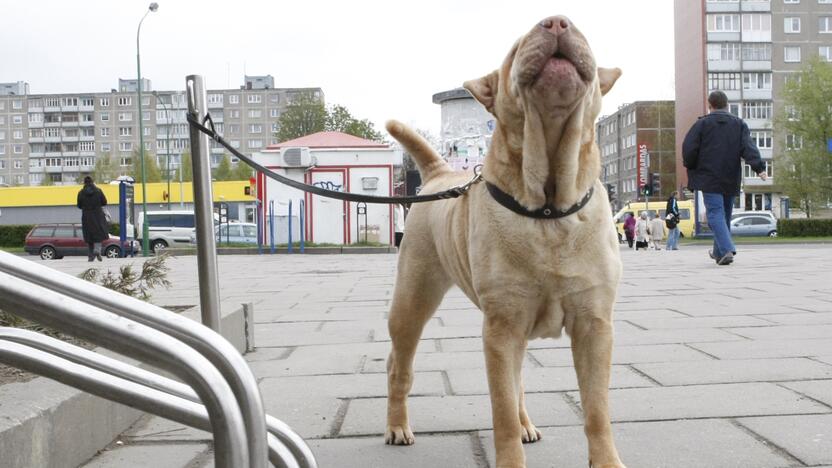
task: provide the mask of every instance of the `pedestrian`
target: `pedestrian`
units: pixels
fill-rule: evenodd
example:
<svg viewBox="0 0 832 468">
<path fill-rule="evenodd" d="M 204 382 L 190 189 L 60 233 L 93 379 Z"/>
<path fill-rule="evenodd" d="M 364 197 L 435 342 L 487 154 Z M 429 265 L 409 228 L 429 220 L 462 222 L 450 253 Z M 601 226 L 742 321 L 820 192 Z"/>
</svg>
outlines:
<svg viewBox="0 0 832 468">
<path fill-rule="evenodd" d="M 657 212 L 650 222 L 649 227 L 650 235 L 652 242 L 654 250 L 661 250 L 661 243 L 664 237 L 665 232 L 665 224 L 658 214 Z"/>
<path fill-rule="evenodd" d="M 636 245 L 635 249 L 638 250 L 642 248 L 646 251 L 649 245 L 650 228 L 649 225 L 648 215 L 646 211 L 645 211 L 640 214 L 640 218 L 636 223 L 635 229 L 636 233 Z"/>
<path fill-rule="evenodd" d="M 623 227 L 626 239 L 628 244 L 628 248 L 632 249 L 634 241 L 635 234 L 636 221 L 633 212 L 627 212 L 625 216 L 626 217 L 624 223 Z"/>
<path fill-rule="evenodd" d="M 736 249 L 731 237 L 730 226 L 731 216 L 735 198 L 738 194 L 742 177 L 742 159 L 763 180 L 767 180 L 766 163 L 762 160 L 758 149 L 751 139 L 749 128 L 745 122 L 728 111 L 727 97 L 723 91 L 712 91 L 708 98 L 709 113 L 698 120 L 687 133 L 683 143 L 683 164 L 688 170 L 688 188 L 702 192 L 708 224 L 714 236 L 713 249 L 708 254 L 719 265 L 728 265 L 733 262 Z"/>
<path fill-rule="evenodd" d="M 667 239 L 666 250 L 678 250 L 678 242 L 680 234 L 678 225 L 680 220 L 680 213 L 677 201 L 678 191 L 673 191 L 668 199 L 665 214 L 665 223 L 668 230 L 667 233 Z"/>
<path fill-rule="evenodd" d="M 107 201 L 103 191 L 94 184 L 91 176 L 84 176 L 84 187 L 78 192 L 77 201 L 77 207 L 82 210 L 82 230 L 84 240 L 88 247 L 88 261 L 91 262 L 95 259 L 102 261 L 101 250 L 102 242 L 109 238 L 109 226 L 103 207 L 107 205 Z"/>
</svg>

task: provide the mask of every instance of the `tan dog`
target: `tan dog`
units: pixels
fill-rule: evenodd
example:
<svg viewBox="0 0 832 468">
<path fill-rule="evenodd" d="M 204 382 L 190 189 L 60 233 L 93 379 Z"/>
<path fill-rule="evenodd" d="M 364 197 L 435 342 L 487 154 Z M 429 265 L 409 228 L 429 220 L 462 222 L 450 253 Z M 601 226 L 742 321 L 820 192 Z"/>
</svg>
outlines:
<svg viewBox="0 0 832 468">
<path fill-rule="evenodd" d="M 498 203 L 483 183 L 477 184 L 462 198 L 417 205 L 410 211 L 398 266 L 398 275 L 388 323 L 393 346 L 388 362 L 388 412 L 385 439 L 388 444 L 414 444 L 414 437 L 408 422 L 406 399 L 412 386 L 414 354 L 423 329 L 451 285 L 456 284 L 484 314 L 483 337 L 492 410 L 498 468 L 526 466 L 522 442 L 535 442 L 541 437 L 525 410 L 521 370 L 528 339 L 560 336 L 563 329 L 570 337 L 580 390 L 591 467 L 623 467 L 613 442 L 608 409 L 608 394 L 613 336 L 612 315 L 621 269 L 618 245 L 605 190 L 599 180 L 600 161 L 593 124 L 601 108 L 601 98 L 621 75 L 620 69 L 598 69 L 586 40 L 567 18 L 559 16 L 544 19 L 516 43 L 498 71 L 464 85 L 498 120 L 482 177 L 530 211 L 576 211 L 556 219 L 537 219 L 519 214 Z M 417 133 L 392 120 L 386 128 L 416 159 L 423 181 L 423 193 L 437 192 L 466 182 L 471 174 L 454 173 Z"/>
</svg>

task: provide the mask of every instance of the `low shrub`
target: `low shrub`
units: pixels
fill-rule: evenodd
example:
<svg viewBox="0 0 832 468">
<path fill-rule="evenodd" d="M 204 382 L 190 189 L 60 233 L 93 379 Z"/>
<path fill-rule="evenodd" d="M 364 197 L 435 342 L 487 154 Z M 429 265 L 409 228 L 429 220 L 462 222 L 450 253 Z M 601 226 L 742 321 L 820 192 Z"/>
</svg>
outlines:
<svg viewBox="0 0 832 468">
<path fill-rule="evenodd" d="M 783 237 L 817 237 L 832 236 L 832 219 L 780 219 L 778 222 L 778 236 Z"/>
<path fill-rule="evenodd" d="M 4 226 L 0 226 L 0 246 L 9 247 L 22 247 L 24 244 L 26 235 L 34 225 L 6 225 Z"/>
</svg>

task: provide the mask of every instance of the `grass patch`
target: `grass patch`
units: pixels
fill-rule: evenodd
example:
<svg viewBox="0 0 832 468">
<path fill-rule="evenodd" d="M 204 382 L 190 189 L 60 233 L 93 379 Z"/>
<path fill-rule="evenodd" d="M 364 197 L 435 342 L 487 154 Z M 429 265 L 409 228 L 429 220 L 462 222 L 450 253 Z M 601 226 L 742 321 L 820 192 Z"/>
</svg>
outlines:
<svg viewBox="0 0 832 468">
<path fill-rule="evenodd" d="M 24 247 L 20 246 L 18 247 L 0 246 L 0 251 L 5 251 L 5 252 L 17 254 L 21 253 L 25 253 Z"/>
</svg>

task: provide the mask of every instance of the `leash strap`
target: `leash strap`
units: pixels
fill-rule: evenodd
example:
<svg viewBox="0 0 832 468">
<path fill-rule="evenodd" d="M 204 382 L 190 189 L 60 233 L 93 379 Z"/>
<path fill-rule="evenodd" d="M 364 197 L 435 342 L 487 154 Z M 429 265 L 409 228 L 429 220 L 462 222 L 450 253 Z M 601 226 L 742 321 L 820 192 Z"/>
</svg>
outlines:
<svg viewBox="0 0 832 468">
<path fill-rule="evenodd" d="M 499 204 L 512 211 L 523 216 L 539 219 L 555 219 L 565 217 L 575 213 L 584 207 L 590 200 L 594 192 L 594 187 L 591 187 L 580 201 L 565 210 L 560 210 L 548 204 L 537 210 L 532 211 L 528 210 L 519 203 L 510 195 L 504 192 L 496 186 L 486 181 L 486 186 L 490 194 Z"/>
<path fill-rule="evenodd" d="M 482 177 L 479 169 L 475 167 L 475 176 L 465 184 L 434 194 L 397 197 L 375 196 L 329 190 L 300 182 L 276 173 L 243 154 L 223 139 L 216 131 L 209 113 L 207 114 L 201 123 L 193 113 L 187 113 L 187 120 L 191 126 L 208 136 L 255 170 L 276 181 L 297 189 L 320 196 L 351 202 L 358 202 L 382 204 L 404 204 L 417 203 L 456 198 L 465 194 L 471 186 L 481 181 Z"/>
</svg>

